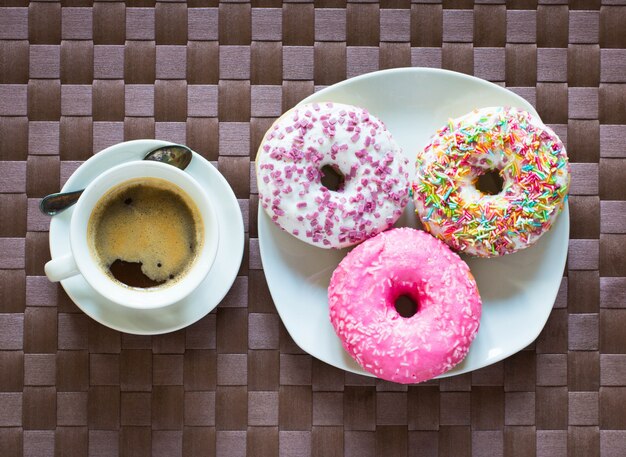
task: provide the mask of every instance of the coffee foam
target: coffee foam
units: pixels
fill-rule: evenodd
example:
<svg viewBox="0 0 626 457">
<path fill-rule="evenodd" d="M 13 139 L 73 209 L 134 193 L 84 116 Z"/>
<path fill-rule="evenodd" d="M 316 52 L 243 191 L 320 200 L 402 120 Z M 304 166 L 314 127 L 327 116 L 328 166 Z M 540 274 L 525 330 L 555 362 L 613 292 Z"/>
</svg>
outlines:
<svg viewBox="0 0 626 457">
<path fill-rule="evenodd" d="M 88 237 L 91 249 L 103 270 L 113 279 L 108 267 L 117 259 L 127 262 L 142 263 L 141 271 L 152 280 L 165 283 L 157 287 L 170 285 L 178 281 L 192 265 L 201 247 L 204 234 L 204 226 L 196 205 L 186 193 L 176 185 L 159 178 L 143 178 L 127 181 L 114 188 L 99 200 L 90 218 Z"/>
</svg>

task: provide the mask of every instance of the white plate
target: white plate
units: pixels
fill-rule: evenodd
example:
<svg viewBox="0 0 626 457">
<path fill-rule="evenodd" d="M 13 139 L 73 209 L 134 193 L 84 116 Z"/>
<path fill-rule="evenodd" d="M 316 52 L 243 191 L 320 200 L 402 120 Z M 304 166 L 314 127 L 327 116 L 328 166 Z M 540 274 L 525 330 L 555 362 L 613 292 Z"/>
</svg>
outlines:
<svg viewBox="0 0 626 457">
<path fill-rule="evenodd" d="M 219 223 L 220 239 L 216 260 L 207 277 L 199 287 L 183 300 L 164 308 L 151 310 L 135 310 L 118 305 L 97 294 L 80 275 L 60 282 L 68 295 L 82 311 L 100 323 L 113 329 L 131 334 L 153 335 L 175 331 L 196 322 L 215 308 L 230 289 L 236 277 L 242 260 L 244 245 L 244 227 L 241 213 L 236 197 L 226 180 L 206 159 L 195 153 L 193 159 L 186 171 L 197 179 L 207 192 L 217 198 L 213 199 Z M 147 152 L 160 146 L 172 143 L 156 140 L 137 140 L 114 145 L 93 156 L 78 168 L 63 187 L 63 191 L 82 189 L 92 180 L 106 169 L 123 162 L 142 159 Z M 70 251 L 69 230 L 72 208 L 52 218 L 50 229 L 50 247 L 52 258 L 62 256 Z"/>
<path fill-rule="evenodd" d="M 567 254 L 569 230 L 569 215 L 567 205 L 549 233 L 544 235 L 536 245 L 520 252 L 495 259 L 466 259 L 477 281 L 483 301 L 483 310 L 480 329 L 466 359 L 440 378 L 464 373 L 484 367 L 514 354 L 534 341 L 547 321 L 560 285 Z M 406 68 L 371 73 L 336 84 L 306 98 L 301 103 L 329 101 L 340 102 L 364 107 L 385 122 L 409 159 L 413 162 L 418 150 L 426 144 L 432 134 L 451 117 L 457 117 L 475 108 L 504 105 L 522 108 L 536 115 L 536 111 L 528 102 L 512 92 L 484 80 L 445 70 Z M 278 229 L 259 206 L 258 223 L 260 252 L 269 288 L 279 314 L 295 343 L 311 355 L 333 366 L 359 374 L 368 375 L 344 350 L 330 323 L 328 315 L 327 289 L 331 274 L 348 250 L 330 251 L 310 246 Z M 411 203 L 397 225 L 416 227 L 416 220 Z"/>
</svg>

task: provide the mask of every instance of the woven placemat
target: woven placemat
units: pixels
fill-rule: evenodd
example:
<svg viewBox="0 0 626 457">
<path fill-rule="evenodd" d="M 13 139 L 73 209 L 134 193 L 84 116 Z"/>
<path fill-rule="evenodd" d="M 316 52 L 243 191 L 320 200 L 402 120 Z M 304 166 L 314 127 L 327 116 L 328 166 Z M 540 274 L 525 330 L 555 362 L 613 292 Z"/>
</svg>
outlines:
<svg viewBox="0 0 626 457">
<path fill-rule="evenodd" d="M 184 456 L 256 457 L 481 456 L 617 457 L 626 456 L 626 85 L 626 1 L 597 1 L 483 1 L 410 2 L 401 0 L 344 4 L 336 0 L 285 3 L 269 0 L 224 2 L 196 0 L 186 3 L 140 0 L 123 3 L 65 0 L 60 3 L 1 0 L 0 13 L 0 456 Z M 546 327 L 534 344 L 504 361 L 467 375 L 409 387 L 344 373 L 305 354 L 293 343 L 280 321 L 269 294 L 259 256 L 256 223 L 258 200 L 251 171 L 259 139 L 279 114 L 315 90 L 367 71 L 400 66 L 440 67 L 468 73 L 502 84 L 529 100 L 567 144 L 573 171 L 569 260 L 558 299 Z M 188 329 L 161 336 L 141 337 L 114 332 L 86 317 L 42 271 L 48 258 L 48 219 L 37 212 L 38 199 L 57 190 L 80 163 L 97 151 L 118 142 L 138 138 L 157 138 L 185 143 L 219 166 L 238 197 L 246 227 L 246 254 L 234 287 L 215 311 Z"/>
</svg>

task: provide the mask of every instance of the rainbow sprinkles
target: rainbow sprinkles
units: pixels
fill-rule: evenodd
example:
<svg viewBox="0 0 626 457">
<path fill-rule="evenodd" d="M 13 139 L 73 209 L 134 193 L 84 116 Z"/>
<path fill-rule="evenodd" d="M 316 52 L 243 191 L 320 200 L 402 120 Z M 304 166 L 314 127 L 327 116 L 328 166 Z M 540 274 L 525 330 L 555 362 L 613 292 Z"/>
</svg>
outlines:
<svg viewBox="0 0 626 457">
<path fill-rule="evenodd" d="M 550 228 L 566 202 L 570 179 L 569 165 L 565 149 L 557 135 L 537 118 L 524 111 L 513 108 L 496 107 L 479 109 L 450 121 L 438 131 L 417 158 L 417 175 L 412 189 L 416 210 L 426 230 L 444 241 L 455 250 L 477 256 L 490 257 L 508 254 L 531 245 Z M 475 187 L 479 176 L 491 170 L 498 170 L 503 180 L 503 190 L 497 195 L 484 194 Z"/>
</svg>

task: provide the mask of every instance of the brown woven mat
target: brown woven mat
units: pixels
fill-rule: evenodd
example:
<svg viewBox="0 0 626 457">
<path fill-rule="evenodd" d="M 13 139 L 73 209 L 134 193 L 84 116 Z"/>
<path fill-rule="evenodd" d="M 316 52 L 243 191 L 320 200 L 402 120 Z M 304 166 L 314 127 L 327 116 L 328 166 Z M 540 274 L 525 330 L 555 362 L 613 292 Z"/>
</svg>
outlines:
<svg viewBox="0 0 626 457">
<path fill-rule="evenodd" d="M 558 1 L 479 1 L 410 2 L 406 0 L 354 3 L 331 0 L 285 3 L 269 0 L 223 2 L 196 0 L 186 3 L 140 0 L 123 3 L 65 0 L 61 3 L 1 0 L 0 15 L 0 456 L 185 456 L 258 457 L 478 456 L 626 457 L 626 103 L 626 1 Z M 272 303 L 259 259 L 256 224 L 257 198 L 250 186 L 251 161 L 263 133 L 279 114 L 316 89 L 365 72 L 397 66 L 441 67 L 468 73 L 505 85 L 534 104 L 542 117 L 566 141 L 572 165 L 570 257 L 559 297 L 546 327 L 536 342 L 510 359 L 473 373 L 409 388 L 338 371 L 300 351 L 282 326 Z M 233 289 L 217 310 L 186 330 L 157 337 L 136 337 L 107 329 L 80 312 L 59 286 L 48 283 L 42 268 L 48 257 L 48 219 L 37 212 L 39 198 L 58 189 L 79 163 L 110 144 L 136 138 L 159 138 L 185 143 L 216 164 L 235 190 L 246 219 L 246 256 Z"/>
</svg>

